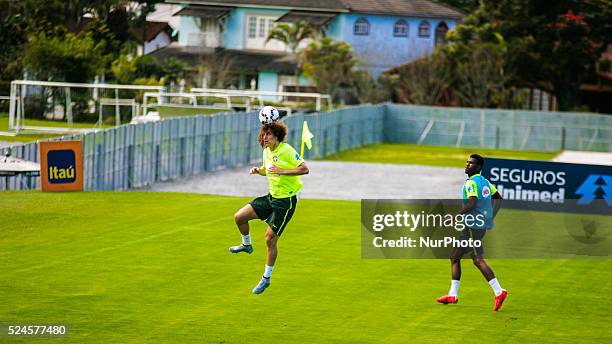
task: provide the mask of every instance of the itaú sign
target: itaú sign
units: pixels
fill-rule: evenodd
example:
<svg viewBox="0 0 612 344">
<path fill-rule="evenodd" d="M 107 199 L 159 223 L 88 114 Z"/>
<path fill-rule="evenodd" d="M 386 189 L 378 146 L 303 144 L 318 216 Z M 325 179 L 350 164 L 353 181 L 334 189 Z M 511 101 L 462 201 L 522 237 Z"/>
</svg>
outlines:
<svg viewBox="0 0 612 344">
<path fill-rule="evenodd" d="M 83 176 L 82 153 L 82 141 L 54 141 L 52 142 L 40 142 L 39 147 L 41 166 L 41 191 L 83 191 Z"/>
</svg>

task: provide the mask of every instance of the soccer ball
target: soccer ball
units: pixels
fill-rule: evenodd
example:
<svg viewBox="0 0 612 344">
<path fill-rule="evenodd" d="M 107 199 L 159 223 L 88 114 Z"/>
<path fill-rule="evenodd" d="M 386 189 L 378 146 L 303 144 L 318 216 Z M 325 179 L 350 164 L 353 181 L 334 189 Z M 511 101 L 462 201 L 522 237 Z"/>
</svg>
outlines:
<svg viewBox="0 0 612 344">
<path fill-rule="evenodd" d="M 271 106 L 265 106 L 260 110 L 259 115 L 259 120 L 262 125 L 271 123 L 278 120 L 280 117 L 278 110 L 275 107 Z"/>
</svg>

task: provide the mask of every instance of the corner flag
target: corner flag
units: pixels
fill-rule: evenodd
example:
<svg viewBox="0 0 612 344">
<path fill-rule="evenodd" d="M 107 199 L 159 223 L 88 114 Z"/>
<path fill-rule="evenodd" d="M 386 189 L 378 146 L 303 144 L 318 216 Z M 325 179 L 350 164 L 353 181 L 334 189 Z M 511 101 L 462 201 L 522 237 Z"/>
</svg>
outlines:
<svg viewBox="0 0 612 344">
<path fill-rule="evenodd" d="M 300 155 L 303 159 L 304 155 L 304 145 L 306 145 L 310 150 L 312 147 L 312 141 L 311 141 L 314 136 L 310 131 L 309 129 L 306 121 L 304 121 L 303 126 L 302 134 L 301 147 Z"/>
</svg>

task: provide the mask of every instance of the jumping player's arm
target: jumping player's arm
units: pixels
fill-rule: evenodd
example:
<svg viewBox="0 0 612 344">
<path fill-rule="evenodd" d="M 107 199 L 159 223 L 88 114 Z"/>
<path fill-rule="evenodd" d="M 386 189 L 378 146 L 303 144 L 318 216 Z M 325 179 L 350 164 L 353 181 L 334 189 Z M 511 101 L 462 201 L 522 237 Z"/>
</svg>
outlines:
<svg viewBox="0 0 612 344">
<path fill-rule="evenodd" d="M 258 174 L 265 177 L 266 173 L 264 166 L 259 166 L 261 167 L 252 167 L 249 172 L 251 174 Z"/>
<path fill-rule="evenodd" d="M 261 176 L 266 176 L 265 159 L 265 150 L 262 154 L 262 160 L 263 162 L 262 166 L 258 167 L 252 167 L 249 172 L 251 174 L 257 174 Z"/>
<path fill-rule="evenodd" d="M 283 175 L 291 175 L 295 176 L 300 175 L 304 175 L 309 173 L 309 169 L 308 168 L 304 162 L 301 163 L 301 164 L 294 168 L 290 169 L 280 169 L 279 167 L 275 166 L 274 165 L 270 167 L 269 171 L 276 174 Z"/>
</svg>

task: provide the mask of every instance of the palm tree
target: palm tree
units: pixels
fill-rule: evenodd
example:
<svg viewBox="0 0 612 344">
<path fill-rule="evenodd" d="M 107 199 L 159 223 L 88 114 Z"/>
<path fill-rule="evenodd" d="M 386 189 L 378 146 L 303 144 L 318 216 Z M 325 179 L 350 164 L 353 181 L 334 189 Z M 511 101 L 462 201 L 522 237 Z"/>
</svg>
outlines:
<svg viewBox="0 0 612 344">
<path fill-rule="evenodd" d="M 291 57 L 295 61 L 296 65 L 295 70 L 296 86 L 299 91 L 299 76 L 301 69 L 301 60 L 299 57 L 300 53 L 299 46 L 302 41 L 308 38 L 315 38 L 315 31 L 311 25 L 304 21 L 298 21 L 293 23 L 277 23 L 269 33 L 266 42 L 275 39 L 282 42 L 289 48 Z"/>
</svg>

